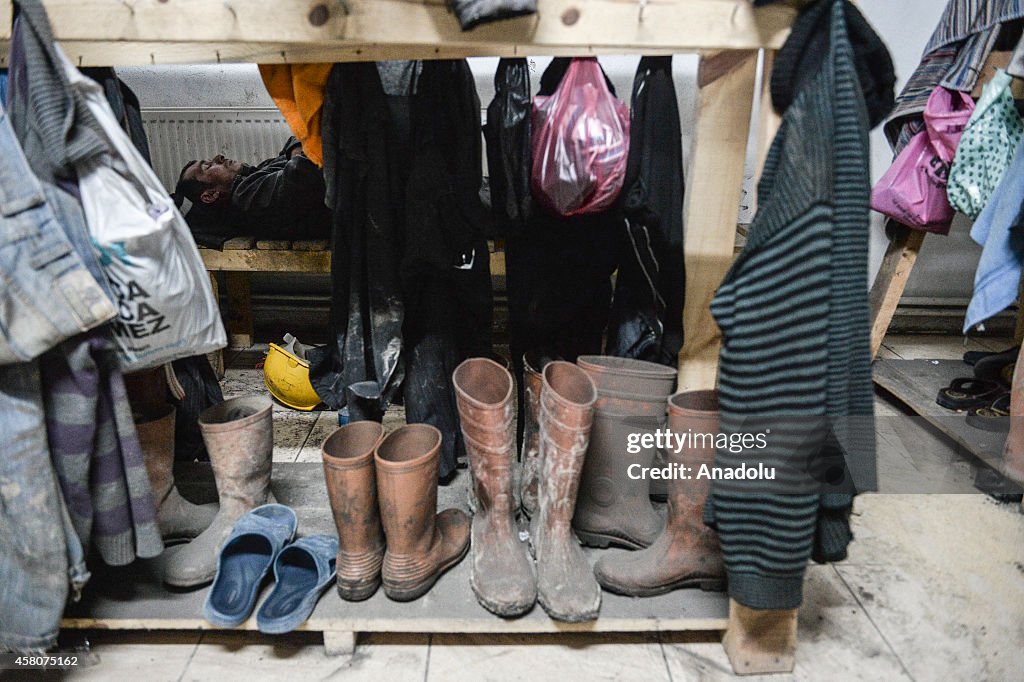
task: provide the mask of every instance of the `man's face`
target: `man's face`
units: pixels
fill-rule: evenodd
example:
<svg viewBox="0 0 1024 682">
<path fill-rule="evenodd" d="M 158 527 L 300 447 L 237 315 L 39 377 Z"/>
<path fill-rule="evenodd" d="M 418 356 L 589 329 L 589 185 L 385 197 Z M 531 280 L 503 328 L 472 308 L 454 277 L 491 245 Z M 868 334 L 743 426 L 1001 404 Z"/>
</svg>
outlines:
<svg viewBox="0 0 1024 682">
<path fill-rule="evenodd" d="M 213 186 L 211 190 L 206 190 L 203 194 L 203 202 L 212 203 L 221 197 L 220 195 L 229 195 L 233 181 L 242 168 L 241 162 L 226 158 L 222 155 L 217 155 L 211 159 L 198 161 L 188 168 L 184 175 L 185 180 L 193 178 L 207 185 Z"/>
</svg>

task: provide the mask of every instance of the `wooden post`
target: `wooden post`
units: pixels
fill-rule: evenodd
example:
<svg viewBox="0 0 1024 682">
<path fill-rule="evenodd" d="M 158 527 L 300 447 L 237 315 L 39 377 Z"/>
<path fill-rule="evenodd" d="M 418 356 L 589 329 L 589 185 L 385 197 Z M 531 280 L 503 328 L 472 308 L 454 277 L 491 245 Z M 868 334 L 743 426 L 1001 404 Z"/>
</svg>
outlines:
<svg viewBox="0 0 1024 682">
<path fill-rule="evenodd" d="M 871 288 L 869 295 L 871 311 L 871 347 L 872 359 L 877 355 L 903 293 L 926 234 L 922 231 L 904 228 L 903 232 L 891 241 L 884 256 L 881 267 Z"/>
<path fill-rule="evenodd" d="M 251 297 L 251 278 L 249 272 L 237 271 L 225 271 L 225 280 L 229 308 L 227 312 L 227 328 L 230 346 L 247 348 L 252 346 L 254 333 Z"/>
<path fill-rule="evenodd" d="M 699 93 L 696 127 L 689 164 L 684 210 L 686 280 L 686 303 L 684 313 L 684 344 L 679 356 L 679 391 L 713 388 L 716 382 L 720 341 L 720 332 L 709 311 L 709 306 L 716 290 L 733 260 L 740 194 L 742 185 L 756 75 L 757 51 L 723 51 L 701 56 L 698 72 Z"/>
<path fill-rule="evenodd" d="M 742 605 L 730 599 L 728 626 L 722 643 L 735 674 L 742 675 L 792 672 L 795 663 L 797 624 L 797 609 L 779 610 L 756 610 Z"/>
<path fill-rule="evenodd" d="M 8 40 L 11 35 L 13 16 L 13 0 L 0 0 L 0 40 Z"/>
</svg>

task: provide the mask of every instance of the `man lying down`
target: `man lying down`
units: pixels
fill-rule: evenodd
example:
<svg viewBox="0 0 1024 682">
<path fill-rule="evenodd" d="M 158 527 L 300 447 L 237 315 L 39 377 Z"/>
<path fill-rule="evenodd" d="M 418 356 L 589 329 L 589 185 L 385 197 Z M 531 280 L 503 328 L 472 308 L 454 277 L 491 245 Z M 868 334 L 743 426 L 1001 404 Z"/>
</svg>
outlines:
<svg viewBox="0 0 1024 682">
<path fill-rule="evenodd" d="M 331 214 L 324 204 L 325 186 L 322 170 L 306 157 L 298 140 L 291 136 L 278 155 L 253 166 L 218 155 L 208 159 L 190 161 L 181 171 L 174 194 L 179 206 L 185 197 L 193 204 L 186 217 L 198 244 L 218 248 L 228 239 L 239 236 L 251 236 L 261 239 L 296 240 L 329 238 Z"/>
</svg>

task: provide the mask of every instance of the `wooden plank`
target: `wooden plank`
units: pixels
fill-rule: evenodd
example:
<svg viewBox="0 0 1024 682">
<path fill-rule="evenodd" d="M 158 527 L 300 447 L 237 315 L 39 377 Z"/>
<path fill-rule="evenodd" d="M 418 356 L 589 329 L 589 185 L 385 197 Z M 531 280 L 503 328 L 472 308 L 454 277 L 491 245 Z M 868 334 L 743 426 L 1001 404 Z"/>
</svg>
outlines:
<svg viewBox="0 0 1024 682">
<path fill-rule="evenodd" d="M 255 250 L 233 251 L 220 251 L 212 249 L 201 249 L 199 250 L 207 270 L 277 272 L 330 273 L 331 251 L 265 251 Z"/>
<path fill-rule="evenodd" d="M 229 271 L 225 273 L 225 284 L 228 301 L 228 308 L 226 316 L 226 324 L 229 340 L 229 346 L 233 348 L 247 348 L 252 346 L 254 337 L 251 292 L 251 276 L 249 272 Z"/>
<path fill-rule="evenodd" d="M 797 636 L 797 609 L 775 610 L 760 610 L 749 608 L 730 599 L 729 610 L 729 622 L 723 641 L 723 646 L 736 675 L 745 675 L 791 672 L 794 668 Z"/>
<path fill-rule="evenodd" d="M 291 249 L 292 242 L 289 240 L 276 240 L 265 239 L 255 241 L 255 248 L 259 250 L 278 250 L 282 251 Z"/>
<path fill-rule="evenodd" d="M 604 593 L 600 619 L 589 623 L 567 624 L 551 620 L 539 606 L 521 618 L 506 620 L 491 614 L 478 604 L 469 585 L 472 563 L 468 557 L 444 575 L 426 596 L 408 604 L 390 601 L 381 590 L 364 602 L 343 602 L 333 588 L 324 593 L 311 618 L 300 630 L 328 632 L 455 632 L 510 633 L 557 632 L 647 632 L 724 629 L 729 609 L 726 594 L 686 589 L 651 598 L 639 599 Z M 156 560 L 138 561 L 128 568 L 98 568 L 79 603 L 70 605 L 61 626 L 67 628 L 141 629 L 216 629 L 200 617 L 206 589 L 187 592 L 169 591 L 160 583 L 164 560 L 179 549 L 172 547 Z M 274 463 L 272 486 L 276 499 L 296 510 L 301 534 L 335 532 L 320 463 Z M 210 500 L 215 491 L 209 478 L 209 465 L 189 463 L 174 467 L 180 489 L 187 498 L 200 502 Z M 465 505 L 470 477 L 464 472 L 451 484 L 439 489 L 439 508 Z M 258 629 L 253 617 L 239 627 L 246 630 Z M 586 550 L 592 562 L 603 552 L 614 550 Z"/>
<path fill-rule="evenodd" d="M 759 97 L 757 150 L 756 160 L 753 210 L 756 214 L 756 201 L 757 185 L 763 172 L 764 166 L 768 153 L 781 124 L 781 116 L 775 110 L 772 103 L 770 86 L 772 69 L 774 65 L 776 53 L 774 50 L 766 50 L 762 52 L 761 81 L 761 87 Z"/>
<path fill-rule="evenodd" d="M 1003 472 L 1003 446 L 1006 439 L 1006 432 L 992 432 L 972 427 L 966 423 L 965 414 L 943 408 L 934 401 L 938 391 L 957 377 L 971 376 L 971 368 L 959 360 L 880 360 L 875 361 L 873 366 L 874 382 L 897 398 L 922 418 L 955 442 L 964 450 L 999 472 Z"/>
<path fill-rule="evenodd" d="M 795 12 L 784 5 L 759 8 L 732 0 L 663 0 L 646 5 L 641 20 L 638 4 L 619 0 L 540 0 L 538 14 L 483 25 L 464 33 L 444 2 L 409 0 L 323 0 L 314 5 L 308 0 L 280 0 L 274 3 L 250 0 L 213 3 L 206 0 L 134 0 L 45 0 L 55 34 L 73 62 L 79 65 L 249 61 L 263 62 L 339 61 L 396 58 L 447 58 L 477 55 L 514 56 L 549 54 L 669 53 L 701 50 L 779 48 L 785 40 Z"/>
<path fill-rule="evenodd" d="M 716 385 L 720 332 L 709 311 L 709 306 L 716 290 L 733 260 L 739 200 L 742 185 L 757 66 L 757 53 L 753 51 L 719 53 L 702 57 L 698 71 L 699 92 L 696 128 L 690 158 L 684 209 L 686 277 L 686 306 L 684 312 L 684 344 L 680 353 L 678 391 L 712 388 Z"/>
<path fill-rule="evenodd" d="M 13 0 L 0 0 L 0 40 L 9 40 L 11 33 L 13 17 Z"/>
<path fill-rule="evenodd" d="M 325 251 L 329 248 L 330 244 L 329 240 L 325 239 L 318 240 L 297 240 L 292 243 L 292 249 L 296 251 Z"/>
<path fill-rule="evenodd" d="M 869 293 L 869 302 L 871 310 L 871 349 L 872 357 L 876 356 L 894 315 L 915 263 L 926 233 L 922 231 L 906 229 L 890 242 L 883 258 L 882 264 Z"/>
<path fill-rule="evenodd" d="M 208 358 L 215 372 L 218 379 L 223 379 L 225 372 L 224 349 L 222 348 L 208 354 Z M 212 297 L 215 303 L 220 307 L 219 288 L 218 275 L 214 272 L 208 272 L 212 291 Z"/>
<path fill-rule="evenodd" d="M 255 246 L 255 239 L 252 237 L 236 237 L 227 240 L 223 245 L 222 250 L 241 250 L 250 249 Z"/>
</svg>

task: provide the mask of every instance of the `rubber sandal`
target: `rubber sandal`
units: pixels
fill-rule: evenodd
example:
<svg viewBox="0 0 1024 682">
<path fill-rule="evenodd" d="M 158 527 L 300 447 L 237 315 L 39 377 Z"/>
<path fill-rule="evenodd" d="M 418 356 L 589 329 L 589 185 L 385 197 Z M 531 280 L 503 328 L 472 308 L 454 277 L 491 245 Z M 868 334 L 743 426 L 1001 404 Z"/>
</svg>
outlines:
<svg viewBox="0 0 1024 682">
<path fill-rule="evenodd" d="M 987 406 L 969 409 L 966 419 L 967 424 L 975 428 L 993 432 L 1008 432 L 1010 427 L 1010 403 L 1011 397 L 1010 393 L 1004 393 Z"/>
<path fill-rule="evenodd" d="M 974 374 L 975 378 L 999 381 L 1007 384 L 1010 382 L 1005 378 L 1007 367 L 1012 367 L 1016 362 L 1020 350 L 1018 346 L 998 353 L 994 353 L 978 360 L 974 366 Z M 1012 378 L 1012 368 L 1009 373 Z"/>
<path fill-rule="evenodd" d="M 989 404 L 1007 390 L 1000 382 L 972 377 L 961 377 L 953 380 L 950 385 L 939 390 L 936 401 L 941 406 L 955 410 L 965 410 L 975 407 L 981 407 Z"/>
<path fill-rule="evenodd" d="M 218 558 L 217 571 L 203 607 L 204 618 L 212 624 L 221 627 L 234 627 L 245 621 L 251 613 L 263 582 L 279 553 L 295 536 L 297 521 L 294 511 L 282 504 L 267 504 L 253 509 L 238 520 L 223 547 Z"/>
<path fill-rule="evenodd" d="M 275 586 L 256 614 L 259 631 L 268 634 L 281 634 L 293 631 L 308 619 L 324 591 L 334 582 L 336 575 L 336 557 L 339 547 L 337 538 L 329 535 L 316 535 L 301 538 L 281 551 L 274 563 Z"/>
</svg>

